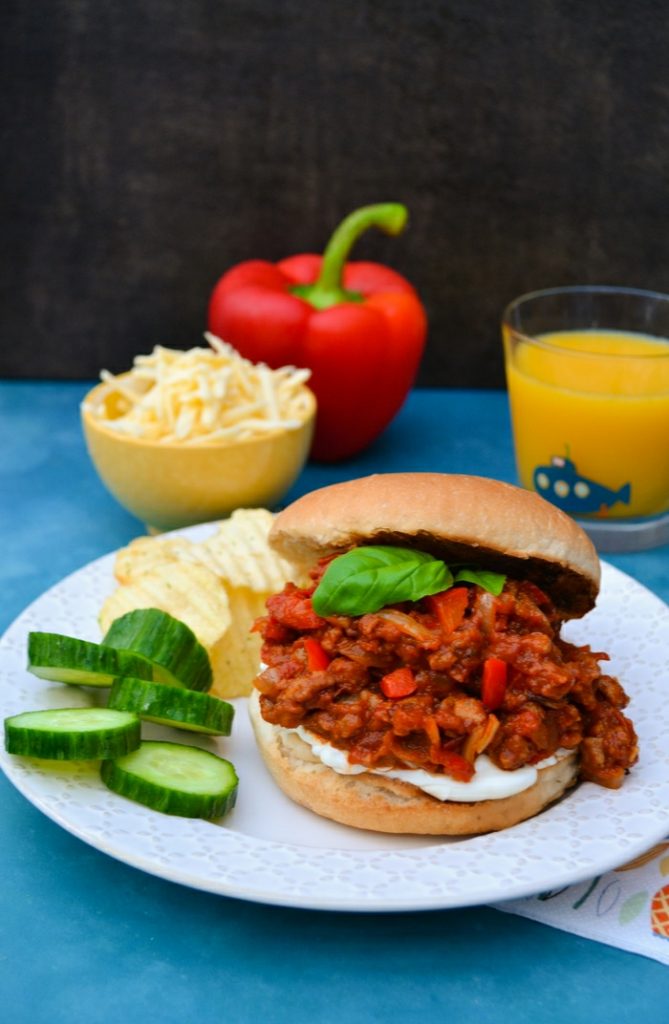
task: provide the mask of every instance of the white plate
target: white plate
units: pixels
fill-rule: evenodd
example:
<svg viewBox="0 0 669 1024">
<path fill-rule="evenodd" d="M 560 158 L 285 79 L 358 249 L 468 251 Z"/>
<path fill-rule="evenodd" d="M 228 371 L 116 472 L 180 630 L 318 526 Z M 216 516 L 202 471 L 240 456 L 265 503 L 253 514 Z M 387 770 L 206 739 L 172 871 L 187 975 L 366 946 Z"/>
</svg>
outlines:
<svg viewBox="0 0 669 1024">
<path fill-rule="evenodd" d="M 101 851 L 151 874 L 202 890 L 264 903 L 318 909 L 377 911 L 447 908 L 513 899 L 578 882 L 618 866 L 665 837 L 669 828 L 669 672 L 666 655 L 669 644 L 669 608 L 641 585 L 609 565 L 604 565 L 602 592 L 596 610 L 564 631 L 568 638 L 611 653 L 611 671 L 621 676 L 632 699 L 629 711 L 640 736 L 641 759 L 620 790 L 614 792 L 587 783 L 541 815 L 504 832 L 470 839 L 399 838 L 351 829 L 328 822 L 291 803 L 272 783 L 255 749 L 243 700 L 238 700 L 233 738 L 222 740 L 192 740 L 233 760 L 241 779 L 237 808 L 220 824 L 161 815 L 111 793 L 101 784 L 95 766 L 49 764 L 0 754 L 0 765 L 13 784 L 39 809 L 64 828 Z M 104 597 L 114 589 L 111 554 L 67 577 L 26 609 L 0 641 L 0 711 L 3 717 L 23 710 L 91 703 L 105 699 L 93 691 L 44 682 L 25 671 L 27 634 L 31 629 L 58 632 L 98 640 L 96 616 Z M 163 735 L 189 743 L 189 734 L 146 726 L 145 735 Z M 194 538 L 204 535 L 201 526 L 185 533 Z"/>
</svg>

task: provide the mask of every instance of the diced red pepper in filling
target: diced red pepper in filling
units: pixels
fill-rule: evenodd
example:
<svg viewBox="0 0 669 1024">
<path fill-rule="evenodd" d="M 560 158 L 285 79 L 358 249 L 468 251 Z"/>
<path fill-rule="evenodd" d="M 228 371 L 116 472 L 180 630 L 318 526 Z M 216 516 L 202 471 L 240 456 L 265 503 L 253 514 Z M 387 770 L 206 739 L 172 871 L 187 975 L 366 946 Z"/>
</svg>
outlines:
<svg viewBox="0 0 669 1024">
<path fill-rule="evenodd" d="M 469 593 L 467 587 L 455 587 L 446 591 L 427 597 L 426 604 L 430 611 L 438 617 L 444 637 L 448 637 L 463 621 L 469 598 Z"/>
<path fill-rule="evenodd" d="M 403 667 L 393 671 L 382 678 L 380 682 L 380 689 L 385 696 L 390 699 L 396 699 L 408 696 L 415 692 L 417 688 L 417 684 L 412 671 L 407 667 Z"/>
<path fill-rule="evenodd" d="M 307 659 L 307 669 L 312 672 L 324 671 L 330 663 L 330 659 L 319 641 L 312 637 L 305 637 L 303 641 Z"/>
<path fill-rule="evenodd" d="M 472 779 L 475 770 L 473 765 L 463 756 L 453 751 L 442 751 L 439 757 L 439 761 L 443 765 L 445 773 L 457 781 L 468 782 Z"/>
<path fill-rule="evenodd" d="M 483 668 L 481 699 L 487 710 L 492 711 L 500 707 L 506 694 L 508 670 L 507 663 L 498 658 L 490 657 L 485 660 Z"/>
</svg>

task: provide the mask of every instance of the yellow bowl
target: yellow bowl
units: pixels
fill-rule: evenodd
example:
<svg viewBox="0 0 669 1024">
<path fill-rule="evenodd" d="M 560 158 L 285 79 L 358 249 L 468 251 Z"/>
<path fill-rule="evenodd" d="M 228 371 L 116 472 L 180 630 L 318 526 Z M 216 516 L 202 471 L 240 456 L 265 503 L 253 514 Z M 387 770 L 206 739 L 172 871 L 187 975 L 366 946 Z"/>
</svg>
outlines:
<svg viewBox="0 0 669 1024">
<path fill-rule="evenodd" d="M 192 445 L 142 440 L 116 432 L 104 424 L 92 410 L 102 404 L 109 419 L 118 414 L 117 399 L 106 384 L 100 384 L 85 396 L 81 409 L 82 425 L 89 454 L 103 483 L 119 503 L 154 531 L 163 531 L 225 517 L 238 507 L 273 507 L 294 483 L 306 462 L 313 434 L 317 402 L 309 388 L 304 387 L 306 413 L 299 428 L 281 430 L 264 437 Z"/>
</svg>

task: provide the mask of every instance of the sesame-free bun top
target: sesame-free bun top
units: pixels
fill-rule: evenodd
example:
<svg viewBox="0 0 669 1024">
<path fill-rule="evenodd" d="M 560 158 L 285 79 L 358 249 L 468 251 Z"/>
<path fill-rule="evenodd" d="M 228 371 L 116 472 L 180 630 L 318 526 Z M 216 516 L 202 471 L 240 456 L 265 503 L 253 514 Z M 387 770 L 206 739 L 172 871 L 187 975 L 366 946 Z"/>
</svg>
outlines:
<svg viewBox="0 0 669 1024">
<path fill-rule="evenodd" d="M 596 550 L 585 532 L 567 515 L 532 491 L 488 478 L 466 475 L 430 473 L 388 473 L 369 476 L 325 487 L 306 494 L 277 515 L 270 533 L 270 544 L 285 557 L 300 563 L 363 544 L 390 544 L 414 547 L 428 552 L 451 564 L 475 565 L 506 573 L 509 577 L 531 580 L 547 592 L 564 618 L 580 617 L 593 607 L 599 590 L 600 566 Z"/>
</svg>

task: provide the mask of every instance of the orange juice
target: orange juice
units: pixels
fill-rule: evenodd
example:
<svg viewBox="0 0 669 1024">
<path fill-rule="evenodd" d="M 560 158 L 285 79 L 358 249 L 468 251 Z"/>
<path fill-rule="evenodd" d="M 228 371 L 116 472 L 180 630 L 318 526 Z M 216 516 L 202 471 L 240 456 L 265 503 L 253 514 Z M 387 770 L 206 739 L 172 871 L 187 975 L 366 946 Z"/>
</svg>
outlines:
<svg viewBox="0 0 669 1024">
<path fill-rule="evenodd" d="M 637 333 L 595 329 L 559 331 L 526 338 L 505 324 L 506 369 L 518 469 L 522 485 L 535 489 L 571 514 L 587 516 L 634 517 L 657 515 L 669 509 L 669 340 Z"/>
</svg>

